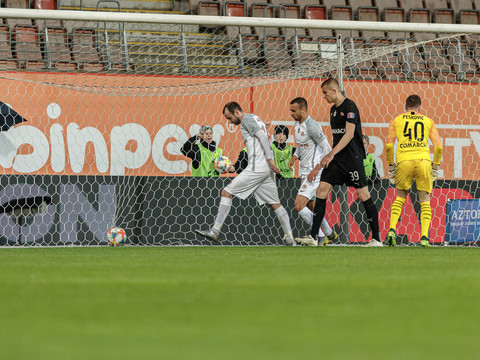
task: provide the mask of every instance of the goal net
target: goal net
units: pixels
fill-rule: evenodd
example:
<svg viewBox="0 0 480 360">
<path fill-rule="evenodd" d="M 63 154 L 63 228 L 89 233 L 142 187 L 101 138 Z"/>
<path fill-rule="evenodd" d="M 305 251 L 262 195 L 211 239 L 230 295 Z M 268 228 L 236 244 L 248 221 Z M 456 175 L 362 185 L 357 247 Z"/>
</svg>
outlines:
<svg viewBox="0 0 480 360">
<path fill-rule="evenodd" d="M 0 69 L 2 101 L 28 121 L 0 131 L 0 245 L 106 245 L 106 231 L 113 226 L 125 228 L 130 245 L 206 245 L 211 243 L 197 236 L 193 230 L 213 225 L 222 189 L 236 174 L 213 177 L 191 177 L 191 160 L 181 153 L 182 145 L 205 125 L 212 127 L 214 142 L 233 163 L 244 146 L 238 129 L 228 125 L 221 112 L 226 102 L 238 101 L 246 112 L 256 114 L 268 124 L 272 140 L 275 126 L 284 124 L 291 130 L 287 142 L 295 147 L 289 102 L 298 95 L 308 99 L 310 115 L 319 122 L 330 141 L 329 106 L 323 98 L 320 83 L 328 77 L 338 78 L 347 96 L 358 104 L 363 130 L 371 142 L 367 150 L 375 156 L 378 177 L 369 187 L 379 212 L 381 237 L 385 238 L 396 189 L 390 187 L 386 175 L 385 143 L 389 121 L 404 110 L 406 96 L 417 93 L 423 99 L 422 111 L 436 122 L 444 147 L 444 157 L 432 195 L 432 219 L 430 238 L 435 244 L 475 244 L 480 238 L 478 221 L 480 130 L 478 123 L 480 32 L 467 26 L 317 21 L 285 19 L 153 15 L 62 11 L 20 11 L 0 9 L 5 24 L 0 26 Z M 244 200 L 235 199 L 221 235 L 221 245 L 281 245 L 283 233 L 274 213 L 251 198 Z M 326 219 L 339 235 L 338 244 L 359 244 L 370 238 L 363 208 L 352 189 L 335 188 L 327 203 Z M 404 207 L 397 229 L 399 244 L 417 244 L 420 238 L 420 206 L 414 189 Z M 294 210 L 293 202 L 300 185 L 297 167 L 294 178 L 277 180 L 281 202 L 288 212 L 295 236 L 309 233 L 309 228 Z M 285 11 L 272 6 L 264 11 Z"/>
</svg>

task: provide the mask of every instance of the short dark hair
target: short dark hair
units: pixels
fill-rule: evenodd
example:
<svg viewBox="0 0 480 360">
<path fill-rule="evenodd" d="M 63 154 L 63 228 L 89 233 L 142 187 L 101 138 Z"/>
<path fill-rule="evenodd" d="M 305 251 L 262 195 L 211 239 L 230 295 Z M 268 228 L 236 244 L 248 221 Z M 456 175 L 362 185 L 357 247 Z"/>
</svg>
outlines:
<svg viewBox="0 0 480 360">
<path fill-rule="evenodd" d="M 223 113 L 224 115 L 226 108 L 232 114 L 233 114 L 235 110 L 239 110 L 240 112 L 244 112 L 243 111 L 240 105 L 236 102 L 232 102 L 234 101 L 230 102 L 229 102 L 224 106 L 222 114 Z"/>
<path fill-rule="evenodd" d="M 413 108 L 417 108 L 421 106 L 421 98 L 417 95 L 411 95 L 407 97 L 406 102 L 406 108 L 410 108 L 409 109 Z"/>
<path fill-rule="evenodd" d="M 338 82 L 335 78 L 329 78 L 323 82 L 321 86 L 322 89 L 325 86 L 330 86 L 334 88 L 340 88 L 340 86 Z"/>
<path fill-rule="evenodd" d="M 308 109 L 308 104 L 306 99 L 302 97 L 296 97 L 296 98 L 292 100 L 290 104 L 296 104 L 301 108 Z"/>
</svg>

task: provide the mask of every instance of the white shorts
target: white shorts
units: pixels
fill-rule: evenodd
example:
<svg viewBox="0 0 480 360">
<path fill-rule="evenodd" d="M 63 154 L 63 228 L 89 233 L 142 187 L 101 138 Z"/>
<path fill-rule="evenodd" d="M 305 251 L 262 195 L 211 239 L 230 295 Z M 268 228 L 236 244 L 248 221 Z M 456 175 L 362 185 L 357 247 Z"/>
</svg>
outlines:
<svg viewBox="0 0 480 360">
<path fill-rule="evenodd" d="M 302 182 L 299 190 L 297 196 L 300 195 L 305 197 L 309 200 L 311 200 L 315 199 L 316 195 L 316 191 L 319 185 L 320 180 L 321 176 L 320 177 L 321 172 L 320 170 L 320 172 L 317 176 L 313 182 L 309 182 L 306 175 L 302 177 Z"/>
<path fill-rule="evenodd" d="M 253 193 L 257 201 L 261 205 L 266 203 L 269 204 L 278 204 L 280 203 L 277 186 L 275 181 L 273 172 L 269 171 L 255 172 L 247 169 L 242 172 L 226 186 L 224 190 L 233 195 L 241 199 L 246 199 Z"/>
</svg>

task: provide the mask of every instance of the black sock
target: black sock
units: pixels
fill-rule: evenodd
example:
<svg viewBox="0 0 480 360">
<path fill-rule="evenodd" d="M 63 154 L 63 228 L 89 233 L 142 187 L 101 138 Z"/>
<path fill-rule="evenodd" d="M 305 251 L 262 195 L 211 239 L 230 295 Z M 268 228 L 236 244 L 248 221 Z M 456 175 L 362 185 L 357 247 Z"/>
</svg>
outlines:
<svg viewBox="0 0 480 360">
<path fill-rule="evenodd" d="M 376 239 L 376 240 L 380 241 L 379 231 L 378 212 L 378 211 L 372 199 L 370 198 L 364 202 L 362 202 L 365 209 L 365 211 L 367 215 L 368 221 L 372 234 L 372 239 Z"/>
<path fill-rule="evenodd" d="M 314 239 L 317 238 L 320 227 L 325 214 L 326 208 L 326 199 L 316 198 L 316 201 L 313 213 L 313 222 L 312 226 L 311 235 Z"/>
</svg>

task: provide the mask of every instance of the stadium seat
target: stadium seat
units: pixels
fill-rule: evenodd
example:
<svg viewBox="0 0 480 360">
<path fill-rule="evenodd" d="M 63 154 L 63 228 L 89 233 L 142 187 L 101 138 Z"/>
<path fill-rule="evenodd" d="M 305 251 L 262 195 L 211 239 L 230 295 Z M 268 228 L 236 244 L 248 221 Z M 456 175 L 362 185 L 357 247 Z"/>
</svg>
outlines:
<svg viewBox="0 0 480 360">
<path fill-rule="evenodd" d="M 375 60 L 375 64 L 377 71 L 379 77 L 384 79 L 393 80 L 405 80 L 405 73 L 402 65 L 400 56 L 399 52 L 388 52 L 384 55 L 379 57 Z M 392 39 L 386 38 L 381 39 L 374 39 L 371 43 L 371 47 L 380 50 L 384 47 L 392 47 L 393 43 L 394 43 Z"/>
<path fill-rule="evenodd" d="M 208 0 L 202 0 L 198 2 L 197 7 L 197 13 L 198 15 L 209 16 L 220 16 L 221 14 L 221 9 L 220 2 L 216 1 Z"/>
<path fill-rule="evenodd" d="M 356 16 L 359 21 L 380 21 L 380 13 L 378 8 L 376 7 L 361 7 L 357 9 L 357 14 Z M 362 34 L 363 37 L 366 38 L 385 37 L 385 32 L 383 31 L 363 31 Z"/>
<path fill-rule="evenodd" d="M 297 4 L 280 4 L 285 8 L 285 12 L 286 18 L 295 19 L 302 19 L 300 6 Z M 304 37 L 308 34 L 306 34 L 306 29 L 302 28 L 284 28 L 283 33 L 285 37 L 288 41 L 290 40 L 296 36 Z"/>
<path fill-rule="evenodd" d="M 461 10 L 458 15 L 458 22 L 462 24 L 472 24 L 477 25 L 475 24 L 480 24 L 480 10 L 468 10 L 464 9 L 466 10 Z"/>
<path fill-rule="evenodd" d="M 268 36 L 265 43 L 265 54 L 267 65 L 270 71 L 274 71 L 284 69 L 290 69 L 292 66 L 292 59 L 288 52 L 285 39 L 283 36 Z"/>
<path fill-rule="evenodd" d="M 233 16 L 242 17 L 246 16 L 246 10 L 244 2 L 225 2 L 224 7 L 224 12 L 225 16 Z M 226 34 L 228 39 L 237 39 L 239 34 L 251 34 L 251 27 L 227 26 L 226 29 Z"/>
<path fill-rule="evenodd" d="M 386 8 L 384 12 L 384 21 L 387 22 L 405 22 L 406 20 L 406 13 L 404 9 L 402 8 Z M 403 32 L 397 32 L 389 31 L 391 32 L 386 32 L 387 37 L 395 41 L 396 40 L 398 39 L 407 37 L 405 33 Z"/>
<path fill-rule="evenodd" d="M 46 62 L 43 58 L 40 43 L 38 27 L 30 25 L 16 25 L 14 29 L 12 41 L 13 46 L 13 50 L 16 55 L 20 68 L 31 69 L 41 69 L 46 68 Z"/>
<path fill-rule="evenodd" d="M 427 64 L 422 56 L 422 49 L 417 46 L 415 42 L 409 39 L 400 39 L 396 41 L 404 45 L 408 45 L 407 49 L 403 50 L 399 53 L 400 58 L 400 62 L 403 64 L 403 68 L 406 73 L 407 80 L 429 81 L 432 77 L 431 71 L 427 68 Z"/>
<path fill-rule="evenodd" d="M 379 10 L 382 18 L 382 20 L 386 9 L 398 9 L 399 7 L 397 0 L 378 0 L 374 1 L 374 6 L 375 6 L 380 9 Z"/>
<path fill-rule="evenodd" d="M 456 39 L 452 39 L 448 44 L 450 46 L 446 46 L 447 54 L 452 65 L 452 69 L 456 75 L 456 80 L 462 81 L 473 76 L 476 72 L 478 68 L 469 45 L 466 41 L 461 41 Z"/>
<path fill-rule="evenodd" d="M 443 45 L 440 41 L 434 41 L 427 43 L 422 46 L 423 55 L 427 64 L 427 68 L 432 71 L 432 75 L 436 80 L 443 81 L 455 81 L 455 74 L 452 70 L 452 64 L 450 59 L 447 55 L 446 51 Z"/>
<path fill-rule="evenodd" d="M 304 9 L 304 15 L 305 19 L 309 19 L 324 20 L 328 19 L 326 6 L 312 5 L 307 5 Z M 315 29 L 311 28 L 307 30 L 308 35 L 312 37 L 315 40 L 319 38 L 332 37 L 333 35 L 332 31 L 327 29 Z"/>
<path fill-rule="evenodd" d="M 66 28 L 60 27 L 47 27 L 46 30 L 48 40 L 45 45 L 46 45 L 47 63 L 49 68 L 55 68 L 61 70 L 67 70 L 72 71 L 77 70 L 77 64 L 72 61 L 71 56 L 70 50 L 68 44 L 68 36 Z"/>
<path fill-rule="evenodd" d="M 30 7 L 30 1 L 28 0 L 5 0 L 5 7 L 10 8 L 14 8 L 29 9 Z M 4 18 L 4 23 L 10 25 L 11 29 L 14 29 L 16 25 L 33 25 L 33 23 L 31 19 L 22 19 L 6 18 L 5 20 Z"/>
<path fill-rule="evenodd" d="M 330 11 L 331 11 L 331 19 L 333 20 L 350 21 L 354 21 L 353 11 L 350 6 L 333 6 Z M 343 39 L 352 37 L 355 38 L 360 38 L 359 30 L 335 30 L 335 35 L 341 35 Z"/>
<path fill-rule="evenodd" d="M 52 10 L 57 10 L 57 0 L 34 0 L 34 7 L 35 9 Z"/>
<path fill-rule="evenodd" d="M 275 18 L 276 13 L 275 13 L 279 6 L 276 6 L 264 3 L 256 3 L 252 4 L 251 11 L 251 17 Z M 261 40 L 263 40 L 268 36 L 276 36 L 281 35 L 281 31 L 279 28 L 267 27 L 255 27 L 254 30 L 255 34 L 258 35 Z"/>
<path fill-rule="evenodd" d="M 302 67 L 311 65 L 319 60 L 319 44 L 311 38 L 306 38 L 298 37 L 296 42 L 294 42 L 295 45 L 292 49 L 295 67 Z"/>
<path fill-rule="evenodd" d="M 197 14 L 200 16 L 221 16 L 221 2 L 213 0 L 201 0 L 197 5 Z M 213 33 L 220 27 L 213 25 L 199 25 L 199 31 L 203 33 L 204 32 L 209 33 Z"/>
<path fill-rule="evenodd" d="M 11 47 L 11 28 L 7 25 L 1 24 L 0 27 L 0 69 L 4 70 L 13 69 L 18 69 L 18 62 L 14 59 Z"/>
<path fill-rule="evenodd" d="M 432 17 L 432 22 L 437 23 L 442 23 L 451 24 L 455 23 L 455 14 L 454 10 L 449 8 L 448 0 L 425 0 L 425 7 L 431 11 Z"/>
<path fill-rule="evenodd" d="M 98 51 L 97 43 L 98 37 L 96 30 L 89 28 L 74 28 L 72 36 L 72 57 L 73 61 L 79 63 L 79 70 L 100 71 L 105 70 L 105 64 Z"/>
<path fill-rule="evenodd" d="M 239 59 L 239 63 L 242 63 L 241 67 L 252 67 L 263 66 L 265 63 L 265 57 L 260 57 L 259 44 L 259 40 L 258 36 L 254 35 L 244 35 L 241 37 L 242 41 L 237 43 L 237 51 Z"/>
<path fill-rule="evenodd" d="M 269 3 L 273 5 L 291 5 L 296 4 L 295 1 L 296 0 L 270 0 Z"/>
</svg>

